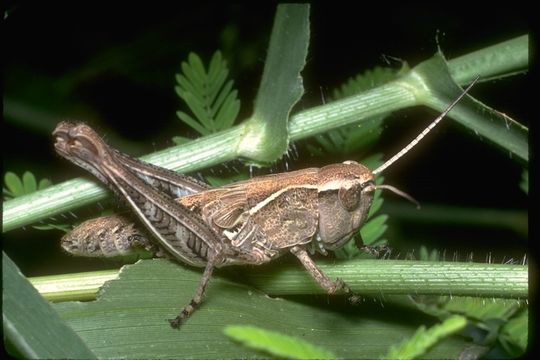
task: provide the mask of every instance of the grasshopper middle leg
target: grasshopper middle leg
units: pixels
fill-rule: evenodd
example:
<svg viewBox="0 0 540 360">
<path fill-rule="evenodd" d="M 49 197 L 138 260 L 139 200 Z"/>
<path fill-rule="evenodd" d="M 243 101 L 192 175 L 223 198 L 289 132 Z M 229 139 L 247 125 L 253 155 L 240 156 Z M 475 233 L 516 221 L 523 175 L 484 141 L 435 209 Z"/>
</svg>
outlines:
<svg viewBox="0 0 540 360">
<path fill-rule="evenodd" d="M 310 257 L 306 249 L 300 246 L 294 246 L 290 251 L 299 259 L 305 268 L 321 288 L 331 295 L 339 293 L 344 293 L 348 298 L 351 303 L 356 303 L 360 300 L 359 296 L 354 294 L 353 292 L 345 282 L 339 278 L 335 281 L 331 280 L 315 263 Z"/>
</svg>

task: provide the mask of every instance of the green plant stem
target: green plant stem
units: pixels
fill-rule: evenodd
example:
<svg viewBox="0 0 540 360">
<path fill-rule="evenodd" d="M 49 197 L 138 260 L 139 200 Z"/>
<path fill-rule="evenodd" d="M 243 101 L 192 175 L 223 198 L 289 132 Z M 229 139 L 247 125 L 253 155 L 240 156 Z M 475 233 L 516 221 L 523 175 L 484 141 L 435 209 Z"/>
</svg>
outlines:
<svg viewBox="0 0 540 360">
<path fill-rule="evenodd" d="M 468 84 L 479 75 L 482 81 L 486 81 L 503 76 L 509 76 L 525 72 L 528 67 L 528 36 L 524 35 L 515 38 L 509 41 L 502 42 L 456 58 L 448 61 L 450 72 L 454 81 L 460 85 Z"/>
<path fill-rule="evenodd" d="M 379 295 L 415 294 L 436 295 L 507 297 L 528 297 L 528 277 L 527 266 L 477 263 L 441 262 L 391 260 L 352 260 L 344 263 L 335 264 L 319 262 L 319 267 L 331 278 L 340 278 L 347 282 L 352 290 L 360 294 Z M 289 295 L 311 293 L 324 293 L 312 280 L 307 273 L 296 267 L 285 267 L 269 274 L 258 270 L 246 274 L 246 278 L 255 286 L 270 294 L 277 295 Z"/>
<path fill-rule="evenodd" d="M 412 106 L 418 105 L 418 100 L 414 93 L 405 87 L 396 84 L 396 82 L 392 82 L 354 96 L 345 98 L 305 110 L 291 117 L 289 128 L 289 132 L 291 140 L 295 141 L 347 125 L 382 114 Z"/>
<path fill-rule="evenodd" d="M 101 271 L 57 275 L 53 275 L 29 278 L 30 283 L 37 289 L 42 296 L 51 301 L 56 302 L 75 300 L 80 301 L 88 301 L 96 299 L 100 287 L 106 282 L 117 278 L 119 274 L 119 270 L 105 270 Z"/>
<path fill-rule="evenodd" d="M 360 294 L 379 296 L 400 294 L 474 296 L 517 298 L 528 298 L 528 273 L 527 266 L 519 265 L 488 264 L 476 263 L 408 261 L 397 260 L 352 260 L 333 265 L 327 261 L 319 264 L 320 268 L 331 278 L 343 278 L 351 288 Z M 270 295 L 293 295 L 323 293 L 322 289 L 315 284 L 306 271 L 296 264 L 286 266 L 281 265 L 274 267 L 272 265 L 259 268 L 242 269 L 242 278 L 248 283 Z M 116 278 L 119 271 L 106 271 L 37 277 L 29 279 L 43 296 L 51 301 L 84 300 L 93 299 L 104 282 Z M 235 273 L 239 268 L 235 267 L 225 271 Z"/>
<path fill-rule="evenodd" d="M 434 100 L 434 96 L 418 96 L 418 91 L 426 90 L 416 88 L 402 81 L 396 81 L 346 99 L 302 111 L 291 117 L 289 124 L 289 132 L 291 140 L 297 140 L 338 127 L 356 122 L 361 126 L 361 120 L 383 113 L 421 104 L 426 104 L 437 109 L 441 107 L 442 99 Z M 75 179 L 32 194 L 4 202 L 3 231 L 8 231 L 102 199 L 106 196 L 106 192 L 95 183 L 87 180 Z M 195 140 L 185 145 L 177 146 L 143 157 L 143 159 L 160 166 L 183 172 L 187 172 L 218 164 L 235 158 L 239 155 L 238 148 L 243 139 L 245 123 L 234 128 Z M 526 63 L 528 44 L 528 36 L 522 36 L 461 57 L 457 62 L 448 61 L 449 72 L 460 81 L 468 80 L 471 74 L 483 74 L 487 77 L 502 76 L 515 71 Z M 509 151 L 517 151 L 518 156 L 527 158 L 526 134 L 522 128 L 519 133 L 512 137 L 520 141 L 498 142 L 501 146 L 510 146 Z M 491 127 L 487 129 L 493 137 L 506 136 L 506 132 L 496 131 Z M 463 113 L 457 112 L 452 115 L 468 126 L 462 119 Z M 489 59 L 497 58 L 496 65 L 489 66 Z M 246 153 L 246 144 L 244 140 L 242 153 Z M 514 53 L 504 50 L 509 48 L 513 49 Z M 420 82 L 417 86 L 427 86 Z"/>
</svg>

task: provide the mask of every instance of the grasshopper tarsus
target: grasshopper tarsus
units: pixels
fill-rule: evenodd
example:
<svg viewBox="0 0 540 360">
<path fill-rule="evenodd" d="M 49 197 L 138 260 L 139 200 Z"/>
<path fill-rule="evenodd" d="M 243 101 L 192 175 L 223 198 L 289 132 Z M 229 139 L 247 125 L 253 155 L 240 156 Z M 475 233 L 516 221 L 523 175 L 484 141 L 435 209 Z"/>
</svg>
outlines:
<svg viewBox="0 0 540 360">
<path fill-rule="evenodd" d="M 361 246 L 359 249 L 377 258 L 385 258 L 389 256 L 392 252 L 392 248 L 385 244 L 381 244 L 383 245 L 368 246 L 368 245 Z"/>
<path fill-rule="evenodd" d="M 181 313 L 173 319 L 168 320 L 172 328 L 177 329 L 179 329 L 183 322 L 194 312 L 196 307 L 200 303 L 197 303 L 192 299 L 189 304 L 185 306 Z"/>
<path fill-rule="evenodd" d="M 331 292 L 328 293 L 331 295 L 340 293 L 344 294 L 349 302 L 350 303 L 354 305 L 359 303 L 362 299 L 362 297 L 361 296 L 356 294 L 341 278 L 337 278 L 335 282 L 334 281 L 335 287 L 335 289 Z"/>
<path fill-rule="evenodd" d="M 179 329 L 181 324 L 181 322 L 182 320 L 178 317 L 174 319 L 169 319 L 168 321 L 170 324 L 171 328 L 175 329 Z"/>
<path fill-rule="evenodd" d="M 362 300 L 363 298 L 359 295 L 357 295 L 353 293 L 348 298 L 349 303 L 353 305 L 355 305 L 359 304 Z"/>
</svg>

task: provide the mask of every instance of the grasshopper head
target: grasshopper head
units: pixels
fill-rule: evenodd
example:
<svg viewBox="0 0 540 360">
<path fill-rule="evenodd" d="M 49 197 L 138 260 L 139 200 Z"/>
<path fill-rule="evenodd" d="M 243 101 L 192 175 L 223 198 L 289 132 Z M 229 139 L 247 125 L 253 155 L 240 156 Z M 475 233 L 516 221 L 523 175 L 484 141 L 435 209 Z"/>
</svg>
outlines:
<svg viewBox="0 0 540 360">
<path fill-rule="evenodd" d="M 319 222 L 318 232 L 320 244 L 325 250 L 334 250 L 342 246 L 365 221 L 372 202 L 375 189 L 373 173 L 366 167 L 353 161 L 347 161 L 341 164 L 334 164 L 320 168 L 318 190 Z"/>
<path fill-rule="evenodd" d="M 99 163 L 109 161 L 111 156 L 107 146 L 96 132 L 88 126 L 82 123 L 76 123 L 64 121 L 58 124 L 53 132 L 53 136 L 55 140 L 55 149 L 58 154 L 79 166 L 89 171 L 99 179 L 106 184 L 108 183 L 107 177 L 101 173 Z"/>
</svg>

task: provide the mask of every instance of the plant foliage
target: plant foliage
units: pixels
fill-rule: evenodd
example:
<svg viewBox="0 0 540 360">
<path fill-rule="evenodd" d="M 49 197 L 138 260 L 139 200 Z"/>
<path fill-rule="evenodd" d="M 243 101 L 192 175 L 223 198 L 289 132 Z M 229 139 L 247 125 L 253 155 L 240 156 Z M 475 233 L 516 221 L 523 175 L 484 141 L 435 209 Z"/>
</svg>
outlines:
<svg viewBox="0 0 540 360">
<path fill-rule="evenodd" d="M 4 174 L 4 181 L 5 187 L 3 187 L 3 194 L 5 200 L 11 199 L 36 192 L 36 191 L 45 189 L 52 185 L 52 184 L 49 180 L 45 178 L 38 181 L 33 173 L 29 171 L 25 171 L 21 177 L 12 172 L 9 171 Z M 42 225 L 34 225 L 33 228 L 40 230 L 60 230 L 66 232 L 72 228 L 66 224 L 59 224 L 49 223 Z"/>
<path fill-rule="evenodd" d="M 443 323 L 436 325 L 429 329 L 427 329 L 422 325 L 413 336 L 409 340 L 403 341 L 400 345 L 391 347 L 386 358 L 393 359 L 412 359 L 417 358 L 423 355 L 435 344 L 455 333 L 463 329 L 466 325 L 467 321 L 464 317 L 455 315 L 447 319 Z"/>
<path fill-rule="evenodd" d="M 390 114 L 388 113 L 372 117 L 360 125 L 347 126 L 316 135 L 317 146 L 308 145 L 308 148 L 312 154 L 319 155 L 324 153 L 335 155 L 357 155 L 362 151 L 366 151 L 372 144 L 376 142 L 382 132 L 382 122 Z M 332 100 L 336 100 L 355 95 L 361 92 L 369 90 L 393 80 L 410 69 L 405 62 L 400 70 L 382 67 L 376 67 L 363 73 L 352 77 L 339 87 L 333 90 Z"/>
<path fill-rule="evenodd" d="M 176 75 L 177 86 L 175 88 L 176 93 L 184 102 L 191 111 L 191 115 L 184 111 L 179 110 L 177 114 L 178 118 L 202 136 L 207 135 L 230 128 L 237 117 L 240 109 L 240 101 L 237 97 L 238 92 L 233 88 L 234 80 L 228 80 L 229 71 L 227 65 L 220 52 L 216 50 L 207 69 L 198 55 L 194 53 L 189 54 L 187 62 L 182 62 L 181 66 L 182 72 Z M 173 141 L 178 144 L 184 143 L 187 139 L 183 137 L 174 137 Z"/>
<path fill-rule="evenodd" d="M 230 325 L 224 329 L 224 333 L 232 339 L 242 343 L 246 346 L 257 350 L 261 350 L 280 358 L 299 359 L 336 359 L 335 355 L 331 352 L 327 350 L 312 344 L 296 337 L 289 336 L 279 332 L 266 330 L 259 327 L 252 326 Z"/>
</svg>

